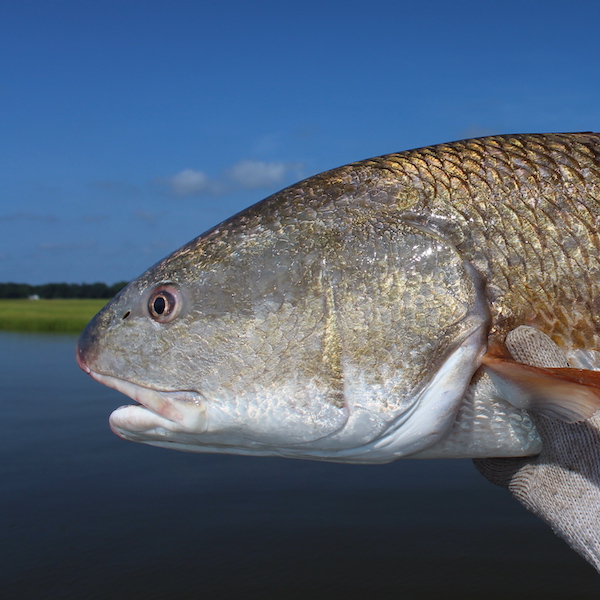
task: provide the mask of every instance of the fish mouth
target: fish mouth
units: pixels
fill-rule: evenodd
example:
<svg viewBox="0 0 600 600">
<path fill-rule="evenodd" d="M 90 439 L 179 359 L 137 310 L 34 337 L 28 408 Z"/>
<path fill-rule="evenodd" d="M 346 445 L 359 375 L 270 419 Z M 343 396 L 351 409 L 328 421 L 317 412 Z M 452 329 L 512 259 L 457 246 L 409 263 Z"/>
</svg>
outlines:
<svg viewBox="0 0 600 600">
<path fill-rule="evenodd" d="M 85 368 L 89 375 L 99 383 L 123 393 L 138 404 L 120 406 L 109 416 L 109 424 L 111 429 L 117 436 L 130 441 L 138 441 L 149 436 L 161 438 L 177 432 L 193 432 L 198 434 L 205 433 L 208 429 L 208 421 L 206 408 L 203 397 L 196 391 L 160 391 L 138 385 L 131 382 L 95 372 Z"/>
</svg>

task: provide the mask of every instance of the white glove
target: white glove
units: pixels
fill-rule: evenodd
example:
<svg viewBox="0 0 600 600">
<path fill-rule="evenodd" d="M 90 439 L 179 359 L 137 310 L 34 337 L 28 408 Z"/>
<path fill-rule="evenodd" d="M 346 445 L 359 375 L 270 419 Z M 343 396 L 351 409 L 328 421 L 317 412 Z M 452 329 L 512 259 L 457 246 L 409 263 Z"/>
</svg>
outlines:
<svg viewBox="0 0 600 600">
<path fill-rule="evenodd" d="M 600 411 L 591 418 L 581 423 L 569 424 L 542 416 L 531 414 L 543 442 L 543 449 L 540 455 L 531 458 L 511 459 L 476 459 L 473 464 L 491 482 L 507 489 L 529 510 L 541 518 L 576 551 L 600 572 Z M 538 367 L 570 367 L 566 356 L 548 336 L 531 327 L 518 327 L 507 336 L 506 345 L 516 361 Z"/>
</svg>

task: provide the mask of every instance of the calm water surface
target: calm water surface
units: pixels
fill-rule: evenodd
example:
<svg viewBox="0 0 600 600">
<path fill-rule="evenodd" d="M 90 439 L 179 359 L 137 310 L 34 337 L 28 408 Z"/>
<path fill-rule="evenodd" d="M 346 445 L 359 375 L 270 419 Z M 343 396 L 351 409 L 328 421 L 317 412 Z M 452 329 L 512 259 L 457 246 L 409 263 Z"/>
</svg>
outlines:
<svg viewBox="0 0 600 600">
<path fill-rule="evenodd" d="M 94 382 L 76 367 L 73 357 L 75 337 L 0 334 L 2 431 L 0 466 L 0 597 L 4 599 L 137 599 L 308 598 L 315 599 L 380 598 L 600 598 L 600 576 L 505 492 L 480 478 L 469 461 L 403 461 L 381 466 L 352 466 L 301 461 L 180 453 L 121 441 L 110 432 L 107 422 L 110 411 L 126 401 L 125 397 Z"/>
</svg>

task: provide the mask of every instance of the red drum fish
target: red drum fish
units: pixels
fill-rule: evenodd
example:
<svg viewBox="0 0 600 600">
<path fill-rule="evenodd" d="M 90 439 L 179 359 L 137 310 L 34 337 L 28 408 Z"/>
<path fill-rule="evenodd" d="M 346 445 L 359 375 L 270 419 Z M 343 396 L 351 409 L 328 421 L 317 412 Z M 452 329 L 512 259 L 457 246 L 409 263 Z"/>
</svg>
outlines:
<svg viewBox="0 0 600 600">
<path fill-rule="evenodd" d="M 589 418 L 600 405 L 600 380 L 595 371 L 600 347 L 600 135 L 589 133 L 496 136 L 455 142 L 368 159 L 313 176 L 266 199 L 223 222 L 165 258 L 128 285 L 92 319 L 78 342 L 78 364 L 97 381 L 119 390 L 139 403 L 119 408 L 109 417 L 112 430 L 124 439 L 188 451 L 267 455 L 356 463 L 380 463 L 406 457 L 478 457 L 535 455 L 542 446 L 529 411 L 572 422 Z M 569 358 L 571 367 L 542 370 L 514 361 L 503 344 L 507 334 L 521 325 L 533 327 L 550 337 Z"/>
</svg>

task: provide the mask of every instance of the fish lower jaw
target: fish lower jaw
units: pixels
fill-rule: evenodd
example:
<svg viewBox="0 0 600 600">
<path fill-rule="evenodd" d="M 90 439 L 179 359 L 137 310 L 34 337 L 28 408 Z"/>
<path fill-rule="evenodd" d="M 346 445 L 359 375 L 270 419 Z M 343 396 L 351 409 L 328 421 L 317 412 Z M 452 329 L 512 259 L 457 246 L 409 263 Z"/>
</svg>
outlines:
<svg viewBox="0 0 600 600">
<path fill-rule="evenodd" d="M 173 422 L 160 416 L 143 406 L 139 405 L 124 405 L 113 411 L 109 418 L 109 425 L 114 434 L 123 439 L 130 441 L 143 441 L 150 434 L 159 437 L 166 437 L 173 426 Z"/>
<path fill-rule="evenodd" d="M 90 371 L 90 375 L 97 381 L 126 395 L 139 404 L 122 406 L 111 413 L 109 421 L 110 427 L 116 435 L 125 439 L 130 439 L 130 434 L 134 435 L 146 432 L 153 432 L 160 436 L 167 432 L 192 431 L 199 434 L 204 433 L 208 430 L 208 419 L 203 400 L 198 393 L 190 392 L 164 392 L 146 388 L 124 380 Z"/>
</svg>

